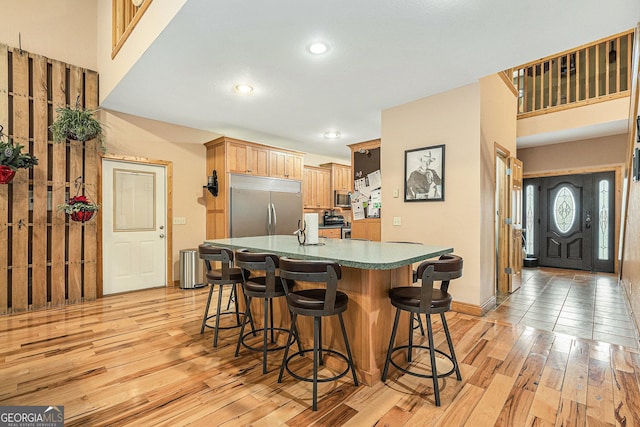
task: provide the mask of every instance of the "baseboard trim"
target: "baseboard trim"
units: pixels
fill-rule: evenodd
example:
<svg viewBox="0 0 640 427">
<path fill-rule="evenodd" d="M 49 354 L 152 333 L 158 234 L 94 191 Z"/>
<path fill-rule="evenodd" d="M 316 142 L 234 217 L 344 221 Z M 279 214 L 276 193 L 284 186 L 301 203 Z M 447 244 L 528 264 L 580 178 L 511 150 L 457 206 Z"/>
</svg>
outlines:
<svg viewBox="0 0 640 427">
<path fill-rule="evenodd" d="M 496 298 L 494 295 L 483 304 L 481 306 L 454 301 L 452 303 L 452 310 L 458 312 L 475 316 L 480 317 L 484 316 L 488 312 L 495 307 Z"/>
</svg>

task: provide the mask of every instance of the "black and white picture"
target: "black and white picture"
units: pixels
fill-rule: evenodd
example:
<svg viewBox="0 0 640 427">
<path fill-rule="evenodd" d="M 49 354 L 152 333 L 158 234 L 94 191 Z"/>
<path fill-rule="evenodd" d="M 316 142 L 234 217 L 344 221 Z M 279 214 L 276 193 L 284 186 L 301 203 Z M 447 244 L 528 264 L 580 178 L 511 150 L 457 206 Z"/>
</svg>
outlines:
<svg viewBox="0 0 640 427">
<path fill-rule="evenodd" d="M 444 201 L 444 179 L 445 145 L 438 145 L 405 151 L 405 202 L 420 201 Z"/>
</svg>

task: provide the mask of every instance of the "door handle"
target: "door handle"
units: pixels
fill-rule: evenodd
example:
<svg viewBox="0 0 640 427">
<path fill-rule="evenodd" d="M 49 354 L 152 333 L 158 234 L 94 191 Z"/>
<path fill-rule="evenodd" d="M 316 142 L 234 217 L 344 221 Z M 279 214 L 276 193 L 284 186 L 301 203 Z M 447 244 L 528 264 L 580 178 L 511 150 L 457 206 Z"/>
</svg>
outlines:
<svg viewBox="0 0 640 427">
<path fill-rule="evenodd" d="M 585 223 L 585 227 L 586 229 L 590 229 L 591 227 L 591 218 L 590 211 L 587 211 L 586 214 Z"/>
<path fill-rule="evenodd" d="M 268 223 L 267 234 L 270 235 L 272 234 L 272 218 L 271 207 L 269 203 L 267 207 L 268 209 Z"/>
<path fill-rule="evenodd" d="M 275 234 L 277 223 L 277 219 L 275 206 L 272 202 L 271 204 L 271 208 L 273 212 L 273 234 Z"/>
<path fill-rule="evenodd" d="M 160 238 L 164 238 L 166 236 L 164 234 L 160 234 L 159 236 Z"/>
</svg>

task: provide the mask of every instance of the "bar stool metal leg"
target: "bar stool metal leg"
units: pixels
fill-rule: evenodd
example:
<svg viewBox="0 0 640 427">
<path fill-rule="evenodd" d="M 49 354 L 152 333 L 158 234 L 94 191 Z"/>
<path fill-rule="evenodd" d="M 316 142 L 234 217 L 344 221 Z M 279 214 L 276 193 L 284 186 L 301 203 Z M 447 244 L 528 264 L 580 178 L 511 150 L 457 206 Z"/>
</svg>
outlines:
<svg viewBox="0 0 640 427">
<path fill-rule="evenodd" d="M 440 313 L 445 335 L 447 339 L 451 357 L 453 361 L 456 373 L 457 381 L 462 379 L 457 359 L 455 353 L 448 326 L 445 315 L 444 313 Z"/>
<path fill-rule="evenodd" d="M 313 395 L 312 410 L 315 411 L 317 410 L 317 395 L 318 373 L 318 362 L 319 354 L 321 358 L 320 342 L 321 318 L 316 316 L 314 319 L 314 338 L 313 361 Z"/>
<path fill-rule="evenodd" d="M 220 315 L 222 298 L 222 286 L 220 286 L 218 297 L 217 305 L 216 320 L 214 331 L 214 336 L 213 347 L 217 347 L 218 337 L 220 319 Z"/>
<path fill-rule="evenodd" d="M 354 381 L 354 385 L 357 386 L 359 385 L 356 374 L 349 342 L 347 337 L 346 330 L 343 319 L 342 313 L 338 313 L 338 315 L 342 331 L 344 341 L 349 363 L 352 373 Z"/>
<path fill-rule="evenodd" d="M 209 285 L 210 287 L 207 301 L 204 313 L 201 329 L 200 334 L 203 334 L 205 329 L 208 314 L 210 306 L 211 300 L 215 285 Z"/>
<path fill-rule="evenodd" d="M 283 361 L 281 365 L 277 383 L 281 383 L 288 355 L 289 350 L 292 340 L 293 335 L 296 328 L 296 324 L 297 314 L 292 312 L 291 317 L 291 328 L 288 335 L 285 350 L 283 356 Z M 301 349 L 300 354 L 302 355 Z"/>
<path fill-rule="evenodd" d="M 435 352 L 433 337 L 432 326 L 430 315 L 427 315 L 426 318 L 428 339 L 429 343 L 429 349 L 430 355 L 432 376 L 433 378 L 434 395 L 436 406 L 440 406 L 440 400 L 437 370 Z"/>
<path fill-rule="evenodd" d="M 382 379 L 383 382 L 386 382 L 391 356 L 393 352 L 394 344 L 396 336 L 400 315 L 400 309 L 396 308 L 396 312 L 389 345 L 388 348 L 387 355 L 384 368 L 383 370 Z"/>
</svg>

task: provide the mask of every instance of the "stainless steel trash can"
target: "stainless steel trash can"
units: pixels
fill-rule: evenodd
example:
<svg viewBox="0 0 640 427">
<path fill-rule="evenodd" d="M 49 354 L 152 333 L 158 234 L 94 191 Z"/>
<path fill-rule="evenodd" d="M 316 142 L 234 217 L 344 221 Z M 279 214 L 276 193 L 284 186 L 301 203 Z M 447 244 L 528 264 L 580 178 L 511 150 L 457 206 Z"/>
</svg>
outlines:
<svg viewBox="0 0 640 427">
<path fill-rule="evenodd" d="M 199 258 L 197 249 L 184 249 L 179 251 L 180 288 L 185 289 L 191 289 L 203 286 L 202 285 L 202 276 L 200 268 L 202 263 Z"/>
</svg>

